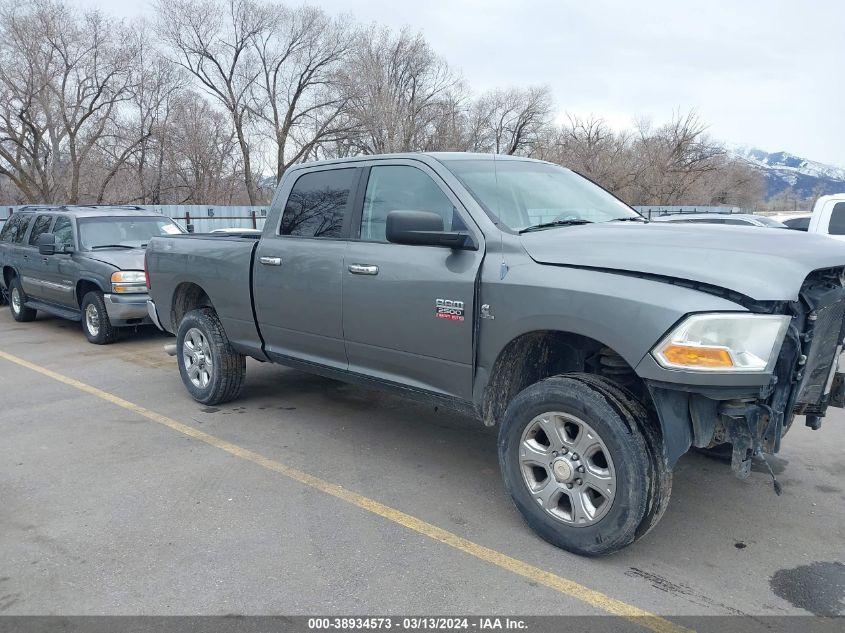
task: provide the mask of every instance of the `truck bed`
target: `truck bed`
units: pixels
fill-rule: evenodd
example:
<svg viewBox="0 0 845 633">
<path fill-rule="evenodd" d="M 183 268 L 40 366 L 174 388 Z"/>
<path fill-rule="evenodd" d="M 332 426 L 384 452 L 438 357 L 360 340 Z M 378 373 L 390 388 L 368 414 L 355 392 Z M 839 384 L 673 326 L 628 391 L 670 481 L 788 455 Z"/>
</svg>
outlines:
<svg viewBox="0 0 845 633">
<path fill-rule="evenodd" d="M 243 353 L 254 355 L 261 350 L 260 337 L 254 320 L 251 289 L 252 263 L 258 241 L 257 236 L 244 237 L 221 234 L 194 234 L 153 238 L 147 249 L 147 266 L 154 281 L 149 293 L 155 304 L 161 324 L 168 331 L 175 334 L 178 324 L 174 317 L 181 308 L 173 305 L 177 290 L 184 291 L 187 284 L 191 284 L 206 294 L 218 315 L 234 347 Z"/>
</svg>

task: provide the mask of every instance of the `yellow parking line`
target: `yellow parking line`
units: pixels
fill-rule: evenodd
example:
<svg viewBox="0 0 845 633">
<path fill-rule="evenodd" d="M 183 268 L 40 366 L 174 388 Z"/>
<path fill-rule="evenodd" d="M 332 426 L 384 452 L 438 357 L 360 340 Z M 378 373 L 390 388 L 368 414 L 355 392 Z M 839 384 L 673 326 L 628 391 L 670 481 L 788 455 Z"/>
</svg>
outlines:
<svg viewBox="0 0 845 633">
<path fill-rule="evenodd" d="M 323 492 L 503 569 L 582 601 L 597 609 L 623 617 L 656 633 L 687 633 L 689 629 L 570 580 L 461 537 L 425 521 L 329 482 L 214 436 L 128 401 L 115 395 L 7 353 L 0 350 L 0 358 L 26 368 L 144 417 L 183 434 Z"/>
</svg>

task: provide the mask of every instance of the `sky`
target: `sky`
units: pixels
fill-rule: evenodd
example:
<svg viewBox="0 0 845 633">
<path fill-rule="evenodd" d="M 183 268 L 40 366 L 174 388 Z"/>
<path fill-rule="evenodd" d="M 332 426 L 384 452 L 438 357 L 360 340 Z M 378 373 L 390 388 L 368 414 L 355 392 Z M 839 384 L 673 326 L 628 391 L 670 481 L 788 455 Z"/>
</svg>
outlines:
<svg viewBox="0 0 845 633">
<path fill-rule="evenodd" d="M 845 167 L 845 17 L 845 3 L 838 0 L 768 1 L 595 0 L 311 0 L 331 14 L 349 14 L 362 23 L 378 22 L 397 29 L 406 26 L 423 33 L 436 51 L 461 73 L 474 92 L 499 87 L 547 84 L 553 92 L 559 117 L 596 115 L 618 128 L 629 127 L 636 118 L 649 118 L 657 125 L 671 118 L 673 111 L 695 109 L 714 139 L 730 144 L 750 145 L 768 151 L 787 151 L 809 159 Z M 125 18 L 152 13 L 150 0 L 70 0 L 85 7 L 98 7 Z"/>
</svg>

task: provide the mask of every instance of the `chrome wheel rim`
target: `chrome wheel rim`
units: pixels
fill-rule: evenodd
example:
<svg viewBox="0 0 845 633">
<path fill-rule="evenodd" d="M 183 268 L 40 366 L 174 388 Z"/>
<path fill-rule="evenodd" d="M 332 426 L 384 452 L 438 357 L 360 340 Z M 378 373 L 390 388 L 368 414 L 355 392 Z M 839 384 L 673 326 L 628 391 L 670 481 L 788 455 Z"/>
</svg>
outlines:
<svg viewBox="0 0 845 633">
<path fill-rule="evenodd" d="M 599 522 L 611 508 L 617 487 L 615 469 L 607 446 L 595 430 L 583 420 L 571 414 L 560 412 L 547 412 L 534 418 L 525 428 L 519 444 L 519 462 L 524 482 L 534 501 L 551 517 L 571 527 L 585 527 Z"/>
<path fill-rule="evenodd" d="M 95 337 L 100 333 L 100 316 L 96 306 L 94 304 L 90 304 L 86 307 L 85 314 L 86 326 L 90 334 Z"/>
<path fill-rule="evenodd" d="M 11 305 L 13 310 L 15 314 L 19 314 L 21 309 L 21 300 L 19 290 L 16 288 L 12 288 L 11 295 Z"/>
<path fill-rule="evenodd" d="M 187 376 L 194 386 L 203 389 L 207 387 L 213 378 L 213 366 L 211 350 L 207 339 L 199 329 L 191 328 L 186 334 L 183 341 L 182 359 Z"/>
</svg>

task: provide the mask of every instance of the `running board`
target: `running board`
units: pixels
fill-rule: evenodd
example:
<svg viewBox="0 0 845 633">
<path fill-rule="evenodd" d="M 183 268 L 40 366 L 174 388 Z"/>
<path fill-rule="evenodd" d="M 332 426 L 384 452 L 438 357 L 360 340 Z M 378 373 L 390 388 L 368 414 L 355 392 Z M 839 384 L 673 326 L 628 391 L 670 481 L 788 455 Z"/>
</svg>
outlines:
<svg viewBox="0 0 845 633">
<path fill-rule="evenodd" d="M 23 306 L 36 310 L 45 312 L 58 317 L 77 322 L 81 322 L 82 318 L 82 314 L 81 311 L 68 308 L 63 308 L 32 299 L 28 299 Z"/>
</svg>

